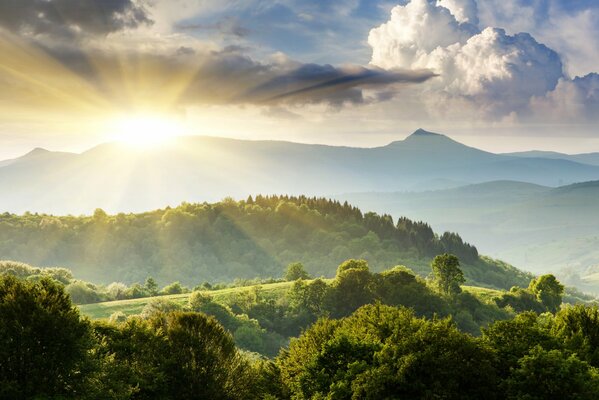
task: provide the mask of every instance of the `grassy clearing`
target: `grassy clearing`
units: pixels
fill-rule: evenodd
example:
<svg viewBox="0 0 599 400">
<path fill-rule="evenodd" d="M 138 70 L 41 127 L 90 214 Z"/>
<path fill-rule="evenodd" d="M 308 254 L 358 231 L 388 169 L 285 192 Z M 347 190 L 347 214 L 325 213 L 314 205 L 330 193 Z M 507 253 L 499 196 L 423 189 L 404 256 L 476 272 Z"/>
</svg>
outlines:
<svg viewBox="0 0 599 400">
<path fill-rule="evenodd" d="M 466 285 L 462 286 L 462 291 L 470 293 L 474 295 L 482 301 L 489 303 L 493 301 L 494 298 L 501 296 L 504 292 L 499 290 L 480 287 L 474 286 L 467 286 Z"/>
<path fill-rule="evenodd" d="M 81 313 L 91 319 L 105 319 L 110 317 L 114 313 L 119 311 L 129 316 L 141 313 L 146 304 L 157 298 L 168 299 L 183 305 L 187 304 L 190 293 L 184 294 L 169 295 L 145 298 L 122 300 L 82 305 L 79 306 Z M 216 302 L 226 302 L 227 298 L 233 294 L 249 290 L 260 289 L 262 294 L 266 296 L 279 297 L 290 288 L 293 282 L 280 282 L 276 283 L 223 289 L 214 291 L 207 291 L 206 293 L 211 295 Z M 484 302 L 491 302 L 493 298 L 500 296 L 502 292 L 498 290 L 491 289 L 473 286 L 462 286 L 462 289 L 466 292 L 472 293 Z"/>
<path fill-rule="evenodd" d="M 141 313 L 146 304 L 157 298 L 168 299 L 183 305 L 187 304 L 190 293 L 184 294 L 168 295 L 153 297 L 113 301 L 83 305 L 79 305 L 80 312 L 91 319 L 104 319 L 109 317 L 115 312 L 121 311 L 126 315 L 133 315 Z M 220 302 L 225 301 L 227 297 L 233 294 L 248 290 L 259 288 L 264 295 L 269 296 L 276 296 L 286 291 L 294 282 L 280 282 L 276 283 L 223 289 L 205 292 L 212 296 L 214 300 Z"/>
</svg>

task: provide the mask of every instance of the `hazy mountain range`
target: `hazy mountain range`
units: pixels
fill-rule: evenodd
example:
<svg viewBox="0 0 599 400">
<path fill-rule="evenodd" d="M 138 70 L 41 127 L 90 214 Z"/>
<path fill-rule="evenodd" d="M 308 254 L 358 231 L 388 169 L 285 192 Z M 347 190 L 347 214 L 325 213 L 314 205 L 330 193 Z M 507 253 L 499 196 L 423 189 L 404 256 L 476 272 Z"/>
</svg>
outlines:
<svg viewBox="0 0 599 400">
<path fill-rule="evenodd" d="M 554 272 L 570 282 L 582 286 L 599 277 L 592 274 L 599 271 L 599 194 L 599 181 L 586 182 L 555 188 L 513 181 L 496 181 L 445 190 L 405 193 L 359 193 L 336 196 L 361 208 L 429 222 L 436 231 L 456 231 L 467 241 L 476 244 L 481 253 L 491 255 L 533 272 Z"/>
<path fill-rule="evenodd" d="M 323 195 L 368 191 L 387 192 L 436 189 L 497 180 L 513 180 L 551 186 L 599 179 L 599 166 L 561 159 L 494 154 L 463 145 L 445 136 L 419 130 L 405 139 L 375 148 L 358 148 L 303 144 L 277 141 L 250 141 L 198 136 L 182 137 L 173 143 L 152 149 L 140 150 L 114 143 L 100 145 L 80 154 L 58 152 L 36 149 L 22 157 L 0 162 L 0 209 L 18 213 L 29 211 L 65 214 L 89 213 L 99 206 L 111 212 L 140 211 L 177 204 L 184 201 L 217 201 L 227 196 L 242 198 L 257 193 Z"/>
<path fill-rule="evenodd" d="M 143 150 L 116 143 L 102 144 L 80 154 L 35 149 L 22 157 L 0 162 L 0 210 L 17 213 L 28 211 L 58 214 L 88 214 L 98 207 L 110 212 L 144 211 L 187 202 L 217 201 L 225 197 L 244 198 L 251 194 L 284 194 L 330 196 L 349 201 L 365 211 L 372 210 L 429 222 L 436 231 L 456 231 L 486 254 L 501 258 L 521 268 L 537 272 L 557 272 L 571 281 L 599 278 L 599 221 L 599 153 L 575 155 L 534 151 L 522 153 L 496 154 L 463 145 L 443 135 L 418 130 L 405 139 L 378 148 L 354 148 L 272 141 L 250 141 L 198 136 L 181 137 L 167 145 Z"/>
</svg>

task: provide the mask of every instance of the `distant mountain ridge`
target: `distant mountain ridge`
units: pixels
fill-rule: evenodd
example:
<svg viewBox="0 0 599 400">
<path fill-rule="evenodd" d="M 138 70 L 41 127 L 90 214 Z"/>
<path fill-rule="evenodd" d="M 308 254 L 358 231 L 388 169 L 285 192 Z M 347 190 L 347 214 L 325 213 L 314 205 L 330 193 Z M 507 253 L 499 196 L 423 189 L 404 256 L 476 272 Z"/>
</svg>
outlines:
<svg viewBox="0 0 599 400">
<path fill-rule="evenodd" d="M 434 189 L 499 180 L 513 180 L 548 186 L 555 186 L 599 179 L 599 167 L 563 159 L 531 158 L 490 153 L 464 145 L 446 136 L 419 129 L 405 139 L 376 148 L 359 148 L 306 144 L 278 141 L 255 141 L 199 136 L 181 137 L 171 144 L 142 151 L 116 143 L 102 144 L 80 154 L 55 152 L 37 149 L 22 157 L 0 163 L 0 210 L 21 213 L 26 211 L 71 214 L 91 213 L 96 207 L 113 212 L 144 211 L 185 202 L 217 201 L 225 197 L 243 198 L 256 193 L 318 196 L 354 192 L 385 192 Z"/>
<path fill-rule="evenodd" d="M 518 152 L 512 153 L 505 153 L 504 155 L 512 156 L 516 157 L 533 158 L 560 159 L 566 160 L 592 165 L 599 166 L 599 152 L 579 154 L 568 154 L 556 152 L 546 151 L 535 151 Z"/>
<path fill-rule="evenodd" d="M 388 213 L 395 217 L 404 216 L 415 220 L 424 219 L 437 231 L 456 231 L 467 241 L 475 243 L 481 252 L 506 261 L 519 268 L 539 273 L 556 272 L 569 283 L 599 293 L 599 285 L 591 287 L 580 280 L 589 272 L 599 270 L 599 200 L 599 181 L 583 182 L 555 188 L 528 183 L 509 181 L 496 181 L 464 186 L 457 188 L 416 193 L 401 192 L 389 193 L 378 192 L 345 194 L 333 197 L 341 201 L 347 201 L 361 208 L 381 213 Z"/>
</svg>

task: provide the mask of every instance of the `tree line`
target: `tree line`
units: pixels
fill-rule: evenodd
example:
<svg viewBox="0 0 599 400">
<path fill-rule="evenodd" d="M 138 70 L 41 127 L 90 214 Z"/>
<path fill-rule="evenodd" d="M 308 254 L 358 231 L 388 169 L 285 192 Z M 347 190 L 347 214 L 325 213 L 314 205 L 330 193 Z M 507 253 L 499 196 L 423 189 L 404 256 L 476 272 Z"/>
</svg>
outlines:
<svg viewBox="0 0 599 400">
<path fill-rule="evenodd" d="M 380 273 L 371 273 L 365 260 L 349 260 L 339 265 L 335 279 L 329 285 L 321 280 L 304 281 L 305 271 L 298 265 L 289 268 L 288 273 L 301 275 L 288 294 L 289 307 L 297 314 L 307 313 L 316 319 L 271 361 L 240 350 L 230 331 L 205 311 L 215 305 L 207 292 L 195 291 L 186 310 L 168 309 L 168 302 L 140 316 L 111 321 L 93 322 L 81 317 L 61 284 L 47 276 L 34 281 L 4 274 L 0 278 L 0 398 L 161 399 L 379 399 L 384 398 L 505 399 L 595 399 L 599 394 L 599 309 L 595 306 L 560 306 L 563 287 L 551 275 L 535 278 L 525 290 L 543 309 L 542 313 L 527 311 L 488 323 L 478 337 L 459 329 L 454 318 L 440 316 L 432 305 L 442 299 L 449 305 L 472 302 L 458 285 L 463 279 L 457 257 L 446 253 L 432 260 L 433 275 L 426 289 L 434 288 L 436 294 L 428 299 L 415 295 L 422 280 L 402 266 Z M 249 300 L 245 306 L 256 312 L 257 301 Z M 243 302 L 238 298 L 236 305 L 242 308 Z"/>
<path fill-rule="evenodd" d="M 236 279 L 279 278 L 285 265 L 299 260 L 313 276 L 333 277 L 337 265 L 349 258 L 367 259 L 374 271 L 380 271 L 390 265 L 406 264 L 417 272 L 427 274 L 430 261 L 435 255 L 446 252 L 456 254 L 463 262 L 465 275 L 470 281 L 503 288 L 524 284 L 531 278 L 512 267 L 479 257 L 477 250 L 453 233 L 435 234 L 429 225 L 404 218 L 394 221 L 391 216 L 365 213 L 346 203 L 320 198 L 277 196 L 257 196 L 243 201 L 225 200 L 212 204 L 188 204 L 144 213 L 108 215 L 98 208 L 92 216 L 57 216 L 27 213 L 23 215 L 0 214 L 0 253 L 5 258 L 42 266 L 67 266 L 80 279 L 106 285 L 114 281 L 131 285 L 138 282 L 141 286 L 150 275 L 162 286 L 177 281 L 192 288 L 202 282 L 230 282 Z"/>
</svg>

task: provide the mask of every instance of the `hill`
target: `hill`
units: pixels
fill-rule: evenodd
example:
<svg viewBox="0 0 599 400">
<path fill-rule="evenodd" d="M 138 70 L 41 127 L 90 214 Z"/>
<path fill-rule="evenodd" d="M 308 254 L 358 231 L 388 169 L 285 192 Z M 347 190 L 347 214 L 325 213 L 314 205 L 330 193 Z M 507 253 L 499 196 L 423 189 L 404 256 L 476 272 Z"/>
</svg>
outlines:
<svg viewBox="0 0 599 400">
<path fill-rule="evenodd" d="M 227 200 L 212 204 L 189 204 L 138 214 L 109 215 L 98 209 L 93 216 L 54 216 L 42 214 L 0 214 L 0 253 L 3 257 L 41 266 L 59 265 L 69 268 L 81 279 L 102 283 L 115 281 L 142 282 L 150 275 L 163 284 L 178 280 L 193 287 L 201 282 L 232 281 L 237 278 L 282 277 L 284 267 L 291 262 L 302 262 L 313 276 L 333 276 L 338 265 L 348 258 L 368 259 L 373 271 L 380 271 L 394 265 L 403 264 L 424 275 L 430 273 L 430 261 L 435 255 L 446 252 L 454 253 L 462 260 L 466 277 L 474 284 L 504 288 L 527 284 L 530 277 L 511 267 L 479 256 L 476 248 L 466 243 L 455 233 L 436 235 L 427 224 L 400 217 L 396 222 L 389 216 L 362 212 L 355 207 L 330 200 L 301 197 L 258 196 L 244 201 Z"/>
<path fill-rule="evenodd" d="M 562 160 L 567 160 L 585 164 L 599 166 L 599 153 L 571 154 L 566 154 L 557 152 L 543 151 L 524 151 L 526 152 L 505 153 L 505 155 L 509 156 L 529 158 L 564 159 Z"/>
<path fill-rule="evenodd" d="M 40 148 L 23 157 L 0 164 L 0 210 L 19 213 L 27 211 L 60 214 L 90 214 L 97 206 L 112 212 L 136 212 L 179 204 L 183 201 L 217 201 L 227 196 L 242 198 L 257 193 L 319 196 L 349 192 L 419 190 L 450 187 L 460 183 L 479 183 L 492 180 L 517 180 L 549 186 L 599 179 L 599 167 L 561 159 L 529 158 L 494 154 L 466 146 L 443 135 L 418 130 L 405 139 L 378 148 L 354 148 L 272 141 L 249 141 L 197 136 L 181 137 L 168 145 L 141 150 L 114 143 L 103 144 L 80 154 L 50 152 Z"/>
<path fill-rule="evenodd" d="M 580 281 L 572 272 L 577 271 L 580 279 L 587 274 L 586 269 L 599 265 L 599 259 L 596 252 L 591 251 L 592 245 L 581 245 L 594 242 L 599 234 L 599 181 L 594 181 L 554 188 L 519 182 L 500 181 L 460 187 L 454 189 L 414 193 L 361 193 L 336 196 L 339 200 L 352 202 L 362 208 L 415 219 L 425 218 L 437 230 L 457 231 L 468 241 L 474 241 L 482 252 L 507 261 L 520 268 L 538 273 L 554 272 L 560 275 L 570 283 L 579 285 Z"/>
</svg>

